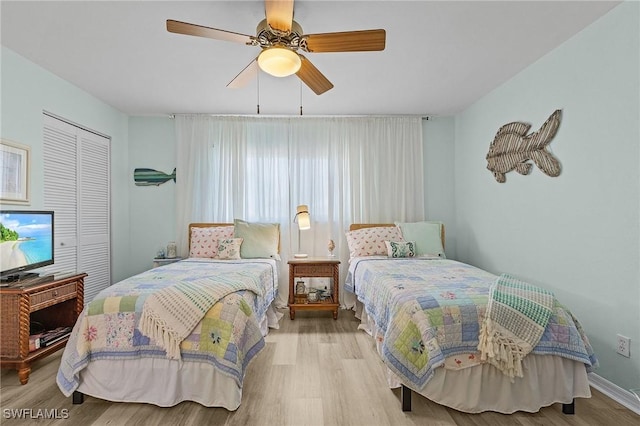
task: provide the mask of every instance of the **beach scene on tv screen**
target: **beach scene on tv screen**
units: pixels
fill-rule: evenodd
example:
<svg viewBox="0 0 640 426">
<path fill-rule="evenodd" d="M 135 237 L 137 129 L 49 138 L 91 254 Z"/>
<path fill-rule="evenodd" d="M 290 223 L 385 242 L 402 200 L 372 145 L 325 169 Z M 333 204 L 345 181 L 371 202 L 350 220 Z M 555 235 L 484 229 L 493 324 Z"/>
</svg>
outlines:
<svg viewBox="0 0 640 426">
<path fill-rule="evenodd" d="M 0 216 L 0 271 L 5 271 L 45 261 L 52 259 L 52 229 L 51 216 L 47 214 L 37 214 L 5 213 Z"/>
</svg>

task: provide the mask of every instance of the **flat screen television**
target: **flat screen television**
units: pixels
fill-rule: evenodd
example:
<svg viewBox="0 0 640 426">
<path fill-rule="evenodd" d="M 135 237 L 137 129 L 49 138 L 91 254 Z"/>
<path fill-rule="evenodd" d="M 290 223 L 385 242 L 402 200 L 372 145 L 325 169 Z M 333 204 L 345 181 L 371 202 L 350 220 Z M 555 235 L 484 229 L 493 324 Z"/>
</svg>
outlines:
<svg viewBox="0 0 640 426">
<path fill-rule="evenodd" d="M 0 210 L 0 281 L 13 281 L 39 275 L 36 273 L 27 271 L 53 264 L 54 260 L 54 211 Z"/>
</svg>

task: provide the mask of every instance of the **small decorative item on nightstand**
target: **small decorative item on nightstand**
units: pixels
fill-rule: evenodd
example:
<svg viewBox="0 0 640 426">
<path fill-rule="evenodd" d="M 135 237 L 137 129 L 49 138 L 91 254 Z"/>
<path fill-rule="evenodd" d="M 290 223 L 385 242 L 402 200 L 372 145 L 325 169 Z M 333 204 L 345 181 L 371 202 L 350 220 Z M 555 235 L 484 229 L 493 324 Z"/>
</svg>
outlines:
<svg viewBox="0 0 640 426">
<path fill-rule="evenodd" d="M 327 245 L 328 251 L 328 255 L 329 257 L 333 257 L 335 256 L 333 252 L 335 248 L 335 244 L 333 240 L 331 238 L 328 242 L 328 247 Z"/>
<path fill-rule="evenodd" d="M 317 289 L 310 289 L 308 293 L 308 301 L 311 302 L 318 302 L 319 298 L 318 291 Z"/>
<path fill-rule="evenodd" d="M 307 298 L 305 282 L 303 281 L 298 281 L 296 282 L 295 293 L 295 303 L 302 304 L 307 303 Z"/>
<path fill-rule="evenodd" d="M 177 250 L 176 243 L 172 241 L 168 243 L 167 248 L 166 257 L 170 259 L 177 257 Z"/>
</svg>

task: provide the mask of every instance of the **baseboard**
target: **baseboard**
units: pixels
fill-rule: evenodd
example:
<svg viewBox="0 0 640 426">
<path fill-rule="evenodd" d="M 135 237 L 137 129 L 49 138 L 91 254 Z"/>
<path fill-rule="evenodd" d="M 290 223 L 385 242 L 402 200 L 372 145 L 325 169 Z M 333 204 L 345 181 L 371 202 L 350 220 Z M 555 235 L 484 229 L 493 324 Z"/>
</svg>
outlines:
<svg viewBox="0 0 640 426">
<path fill-rule="evenodd" d="M 594 373 L 589 373 L 588 376 L 590 385 L 605 395 L 629 409 L 640 415 L 640 400 L 633 393 L 622 388 Z"/>
</svg>

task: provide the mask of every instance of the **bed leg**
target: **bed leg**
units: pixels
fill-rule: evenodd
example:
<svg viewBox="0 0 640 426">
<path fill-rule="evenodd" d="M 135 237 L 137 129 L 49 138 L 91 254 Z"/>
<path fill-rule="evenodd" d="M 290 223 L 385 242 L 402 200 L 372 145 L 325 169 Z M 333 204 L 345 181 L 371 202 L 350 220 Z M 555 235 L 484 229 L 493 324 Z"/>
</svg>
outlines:
<svg viewBox="0 0 640 426">
<path fill-rule="evenodd" d="M 405 412 L 411 411 L 411 389 L 405 386 L 406 385 L 401 385 L 401 397 L 402 411 Z"/>
<path fill-rule="evenodd" d="M 567 404 L 563 404 L 562 409 L 563 414 L 567 415 L 571 415 L 575 414 L 575 399 L 573 399 L 571 403 Z"/>
<path fill-rule="evenodd" d="M 74 391 L 72 395 L 72 403 L 76 405 L 78 404 L 82 404 L 84 401 L 84 394 L 80 392 L 76 391 Z"/>
</svg>

